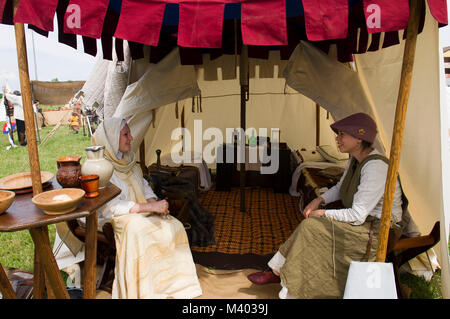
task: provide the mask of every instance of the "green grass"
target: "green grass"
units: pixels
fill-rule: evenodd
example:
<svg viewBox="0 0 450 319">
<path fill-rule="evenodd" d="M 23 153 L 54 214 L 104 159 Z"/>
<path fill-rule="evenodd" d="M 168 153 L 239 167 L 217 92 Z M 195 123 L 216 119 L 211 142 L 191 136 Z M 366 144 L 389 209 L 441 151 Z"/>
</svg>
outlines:
<svg viewBox="0 0 450 319">
<path fill-rule="evenodd" d="M 57 158 L 68 155 L 78 155 L 82 156 L 81 164 L 86 157 L 84 148 L 90 144 L 90 138 L 83 135 L 82 128 L 78 134 L 73 134 L 66 124 L 59 127 L 55 134 L 49 138 L 42 144 L 38 144 L 40 167 L 41 171 L 47 171 L 52 172 L 56 177 L 57 169 Z M 15 268 L 27 271 L 33 271 L 34 247 L 29 231 L 20 231 L 10 233 L 0 233 L 0 262 L 3 266 Z M 6 150 L 9 143 L 6 135 L 1 134 L 0 139 L 0 178 L 16 173 L 30 171 L 28 152 L 28 147 L 23 147 L 13 148 Z M 42 142 L 54 127 L 43 127 L 39 134 Z M 54 225 L 49 225 L 49 232 L 50 240 L 53 247 L 56 229 Z M 14 138 L 17 145 L 17 135 L 15 132 Z M 4 123 L 0 123 L 2 127 Z"/>
<path fill-rule="evenodd" d="M 60 157 L 68 155 L 77 155 L 82 156 L 81 164 L 86 158 L 84 148 L 90 144 L 90 138 L 82 135 L 84 130 L 80 129 L 79 134 L 73 134 L 66 124 L 60 127 L 52 137 L 47 139 L 45 143 L 38 145 L 39 151 L 39 158 L 41 171 L 48 171 L 56 175 L 57 169 L 56 160 Z M 32 272 L 33 268 L 34 246 L 28 231 L 21 231 L 10 233 L 0 233 L 0 263 L 6 267 L 10 267 Z M 9 143 L 6 135 L 1 134 L 0 139 L 0 178 L 9 175 L 30 170 L 29 166 L 28 147 L 19 147 L 14 149 L 6 150 Z M 410 298 L 427 299 L 438 299 L 442 298 L 440 289 L 441 281 L 440 271 L 437 271 L 432 280 L 428 283 L 425 279 L 406 273 L 401 275 L 400 279 L 402 283 L 411 289 L 411 294 Z M 45 127 L 39 132 L 42 142 L 54 127 Z M 55 238 L 55 226 L 51 225 L 49 228 L 50 241 L 52 246 Z M 15 140 L 17 144 L 17 134 L 15 134 Z M 0 123 L 2 128 L 4 123 Z"/>
</svg>

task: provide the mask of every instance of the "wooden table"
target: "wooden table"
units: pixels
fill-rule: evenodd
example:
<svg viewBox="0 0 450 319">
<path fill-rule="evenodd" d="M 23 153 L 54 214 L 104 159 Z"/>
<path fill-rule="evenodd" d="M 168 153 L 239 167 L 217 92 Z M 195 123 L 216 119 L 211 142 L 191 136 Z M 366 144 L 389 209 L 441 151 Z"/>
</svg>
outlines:
<svg viewBox="0 0 450 319">
<path fill-rule="evenodd" d="M 34 298 L 44 298 L 45 288 L 46 286 L 49 298 L 70 299 L 51 248 L 48 233 L 48 225 L 80 218 L 85 216 L 87 233 L 86 240 L 83 298 L 95 299 L 96 293 L 96 270 L 97 238 L 97 209 L 121 193 L 121 189 L 110 183 L 104 188 L 99 190 L 99 196 L 91 199 L 84 198 L 78 205 L 77 209 L 70 213 L 59 215 L 47 215 L 32 203 L 33 193 L 17 195 L 13 203 L 6 212 L 0 215 L 0 232 L 11 232 L 25 230 L 29 230 L 35 246 L 34 285 Z M 0 290 L 5 298 L 14 298 L 14 293 L 0 264 Z M 43 191 L 61 188 L 54 177 L 51 186 Z"/>
</svg>

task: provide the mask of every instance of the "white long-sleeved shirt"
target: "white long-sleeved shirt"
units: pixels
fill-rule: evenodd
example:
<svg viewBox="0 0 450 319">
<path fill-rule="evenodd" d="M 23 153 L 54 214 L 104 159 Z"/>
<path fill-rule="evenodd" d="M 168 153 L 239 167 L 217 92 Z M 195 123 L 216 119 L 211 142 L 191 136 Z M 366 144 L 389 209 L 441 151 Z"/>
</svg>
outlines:
<svg viewBox="0 0 450 319">
<path fill-rule="evenodd" d="M 14 107 L 14 118 L 20 120 L 24 121 L 24 112 L 22 102 L 22 96 L 18 96 L 14 94 L 10 94 L 8 93 L 6 94 L 6 98 Z"/>
<path fill-rule="evenodd" d="M 369 215 L 374 217 L 381 218 L 382 209 L 385 185 L 388 169 L 388 165 L 382 160 L 375 159 L 369 161 L 362 167 L 361 172 L 360 183 L 353 199 L 353 203 L 351 208 L 341 209 L 330 209 L 325 211 L 325 216 L 341 222 L 346 222 L 355 225 L 362 225 Z M 396 223 L 401 222 L 402 210 L 401 188 L 397 179 L 394 195 L 394 198 L 391 219 Z M 339 191 L 344 178 L 347 173 L 351 161 L 349 159 L 349 163 L 344 172 L 340 180 L 337 184 L 321 195 L 326 204 L 340 200 L 340 196 Z M 369 155 L 376 154 L 380 154 L 377 150 L 373 150 Z"/>
<path fill-rule="evenodd" d="M 129 211 L 137 202 L 130 200 L 129 195 L 129 188 L 126 182 L 119 178 L 114 172 L 110 180 L 114 185 L 121 189 L 121 193 L 116 197 L 101 207 L 98 211 L 98 221 L 99 229 L 105 223 L 115 216 L 127 214 Z M 133 173 L 141 186 L 144 190 L 144 195 L 146 199 L 153 198 L 158 198 L 155 194 L 147 181 L 138 175 L 134 169 Z"/>
</svg>

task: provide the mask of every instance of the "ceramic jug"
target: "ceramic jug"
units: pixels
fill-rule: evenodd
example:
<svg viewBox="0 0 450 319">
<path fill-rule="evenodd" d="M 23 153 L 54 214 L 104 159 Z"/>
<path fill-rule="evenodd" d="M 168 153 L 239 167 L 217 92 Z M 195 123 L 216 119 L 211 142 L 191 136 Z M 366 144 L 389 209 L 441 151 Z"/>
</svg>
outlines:
<svg viewBox="0 0 450 319">
<path fill-rule="evenodd" d="M 99 175 L 99 184 L 98 188 L 101 189 L 105 187 L 108 183 L 113 173 L 113 166 L 108 160 L 104 158 L 104 154 L 105 146 L 90 146 L 85 148 L 87 156 L 87 158 L 81 167 L 81 171 L 82 175 L 88 175 L 95 174 Z"/>
<path fill-rule="evenodd" d="M 58 170 L 56 176 L 58 183 L 64 188 L 76 188 L 80 187 L 79 178 L 81 174 L 81 168 L 80 164 L 81 156 L 65 156 L 57 159 L 57 164 Z"/>
</svg>

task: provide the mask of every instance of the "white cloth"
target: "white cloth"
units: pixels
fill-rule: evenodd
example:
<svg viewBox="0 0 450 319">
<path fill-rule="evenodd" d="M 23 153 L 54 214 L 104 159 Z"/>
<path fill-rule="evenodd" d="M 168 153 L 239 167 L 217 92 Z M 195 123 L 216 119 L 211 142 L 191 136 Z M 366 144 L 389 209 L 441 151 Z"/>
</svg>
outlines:
<svg viewBox="0 0 450 319">
<path fill-rule="evenodd" d="M 14 94 L 12 94 L 6 93 L 6 97 L 9 102 L 12 103 L 12 104 L 14 108 L 14 118 L 20 120 L 24 121 L 24 112 L 22 102 L 22 96 L 18 96 Z"/>
<path fill-rule="evenodd" d="M 197 276 L 196 269 L 189 247 L 187 235 L 181 222 L 172 216 L 165 220 L 157 215 L 146 216 L 142 214 L 129 214 L 115 217 L 111 221 L 113 226 L 117 253 L 115 271 L 115 277 L 112 289 L 112 299 L 151 299 L 170 298 L 185 299 L 197 297 L 203 293 Z"/>
<path fill-rule="evenodd" d="M 112 217 L 126 214 L 130 208 L 134 206 L 135 202 L 129 199 L 128 186 L 126 182 L 121 179 L 116 175 L 116 171 L 114 171 L 110 181 L 112 183 L 123 191 L 116 197 L 101 207 L 98 211 L 98 225 L 100 229 L 105 223 L 110 221 Z M 144 195 L 146 199 L 153 198 L 157 198 L 157 197 L 146 180 L 142 178 L 136 173 L 133 170 L 133 174 L 144 191 Z"/>
<path fill-rule="evenodd" d="M 360 183 L 357 191 L 354 196 L 352 207 L 345 209 L 332 209 L 326 210 L 325 216 L 335 220 L 348 223 L 354 225 L 360 225 L 364 223 L 368 215 L 381 218 L 382 209 L 388 166 L 384 161 L 376 159 L 368 161 L 361 169 Z M 401 221 L 402 211 L 401 189 L 398 180 L 397 181 L 394 194 L 394 198 L 392 212 L 392 220 L 396 223 Z M 325 205 L 340 199 L 339 191 L 343 180 L 348 170 L 350 161 L 339 182 L 321 196 L 325 201 Z M 377 150 L 373 150 L 369 155 L 376 154 L 381 154 Z"/>
<path fill-rule="evenodd" d="M 286 259 L 278 250 L 276 253 L 271 259 L 268 263 L 268 264 L 270 268 L 278 273 L 280 273 L 281 268 L 284 264 L 286 260 Z M 281 299 L 296 299 L 294 296 L 290 295 L 287 288 L 282 280 L 281 281 L 280 285 L 281 284 L 282 288 L 279 293 L 280 300 Z"/>
</svg>

